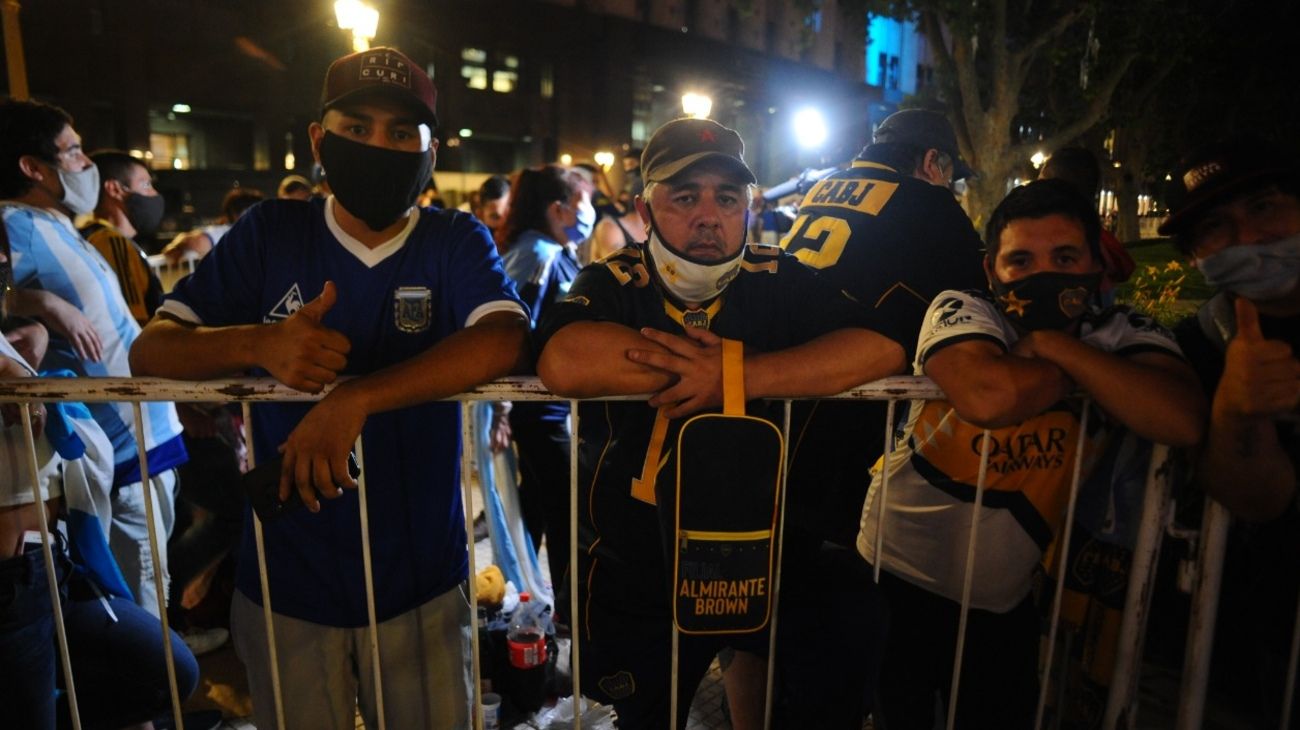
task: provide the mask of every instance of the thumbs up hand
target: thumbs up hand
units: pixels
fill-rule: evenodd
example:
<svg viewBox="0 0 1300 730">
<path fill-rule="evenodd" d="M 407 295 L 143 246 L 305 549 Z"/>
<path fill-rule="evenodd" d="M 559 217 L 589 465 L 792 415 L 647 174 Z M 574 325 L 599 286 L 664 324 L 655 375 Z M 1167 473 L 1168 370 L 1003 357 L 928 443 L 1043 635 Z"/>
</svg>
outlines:
<svg viewBox="0 0 1300 730">
<path fill-rule="evenodd" d="M 1269 417 L 1295 411 L 1300 403 L 1300 364 L 1290 346 L 1281 341 L 1265 339 L 1260 326 L 1258 312 L 1253 302 L 1243 297 L 1235 300 L 1237 332 L 1226 349 L 1224 370 L 1214 401 L 1214 411 L 1225 415 L 1241 417 Z"/>
<path fill-rule="evenodd" d="M 337 301 L 337 291 L 332 281 L 327 281 L 318 297 L 300 308 L 284 321 L 263 330 L 257 362 L 279 381 L 301 391 L 316 393 L 335 380 L 338 373 L 346 366 L 346 356 L 350 349 L 350 342 L 344 335 L 323 325 L 323 318 Z"/>
</svg>

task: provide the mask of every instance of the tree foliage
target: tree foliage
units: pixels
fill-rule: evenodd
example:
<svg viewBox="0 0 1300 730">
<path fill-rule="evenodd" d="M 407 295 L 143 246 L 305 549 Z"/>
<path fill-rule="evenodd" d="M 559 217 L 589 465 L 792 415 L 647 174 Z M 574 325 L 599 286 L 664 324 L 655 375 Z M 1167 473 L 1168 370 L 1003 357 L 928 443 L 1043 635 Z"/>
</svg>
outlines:
<svg viewBox="0 0 1300 730">
<path fill-rule="evenodd" d="M 1006 180 L 1022 169 L 1036 150 L 1051 150 L 1076 141 L 1111 115 L 1113 98 L 1124 83 L 1132 83 L 1138 69 L 1156 69 L 1173 46 L 1183 26 L 1182 8 L 1171 2 L 1130 3 L 1111 0 L 879 0 L 868 4 L 872 12 L 915 20 L 937 61 L 943 100 L 956 130 L 962 153 L 979 175 L 971 182 L 968 206 L 977 222 L 983 220 L 1005 191 Z"/>
</svg>

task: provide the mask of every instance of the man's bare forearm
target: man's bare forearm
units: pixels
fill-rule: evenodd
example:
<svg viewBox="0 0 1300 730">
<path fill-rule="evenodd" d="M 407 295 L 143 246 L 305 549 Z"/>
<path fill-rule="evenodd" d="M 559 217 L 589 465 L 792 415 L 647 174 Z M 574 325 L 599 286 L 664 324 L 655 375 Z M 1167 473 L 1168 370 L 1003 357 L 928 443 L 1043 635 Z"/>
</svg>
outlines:
<svg viewBox="0 0 1300 730">
<path fill-rule="evenodd" d="M 454 395 L 519 370 L 527 358 L 527 324 L 520 314 L 501 312 L 489 315 L 479 322 L 447 337 L 419 355 L 370 374 L 348 381 L 334 390 L 337 396 L 355 399 L 368 415 Z"/>
<path fill-rule="evenodd" d="M 663 371 L 628 360 L 627 351 L 637 349 L 667 352 L 664 348 L 642 336 L 639 331 L 623 325 L 610 322 L 577 322 L 563 327 L 550 338 L 539 358 L 538 373 L 547 388 L 558 395 L 578 398 L 637 394 L 657 392 L 672 384 L 673 378 Z"/>
<path fill-rule="evenodd" d="M 259 365 L 257 353 L 260 341 L 267 336 L 267 328 L 275 326 L 261 324 L 224 327 L 193 326 L 160 314 L 149 322 L 134 343 L 129 354 L 131 371 L 134 375 L 196 380 L 226 377 L 239 374 Z"/>
<path fill-rule="evenodd" d="M 1246 520 L 1262 521 L 1278 517 L 1295 497 L 1297 478 L 1295 467 L 1279 442 L 1275 426 L 1269 418 L 1229 415 L 1216 408 L 1210 422 L 1207 439 L 1197 454 L 1195 473 L 1195 484 L 1220 502 L 1235 515 Z"/>
</svg>

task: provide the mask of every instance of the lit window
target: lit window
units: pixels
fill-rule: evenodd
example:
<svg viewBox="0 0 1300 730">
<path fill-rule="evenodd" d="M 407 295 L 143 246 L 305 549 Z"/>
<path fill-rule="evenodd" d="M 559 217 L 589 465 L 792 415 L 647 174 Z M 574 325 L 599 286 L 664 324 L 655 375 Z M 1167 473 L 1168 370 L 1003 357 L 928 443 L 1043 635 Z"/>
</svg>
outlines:
<svg viewBox="0 0 1300 730">
<path fill-rule="evenodd" d="M 503 65 L 509 69 L 518 69 L 519 65 L 519 59 L 515 56 L 508 55 L 503 57 Z"/>
<path fill-rule="evenodd" d="M 550 65 L 545 65 L 542 70 L 540 85 L 540 97 L 547 99 L 554 97 L 554 81 L 553 70 Z"/>
<path fill-rule="evenodd" d="M 467 86 L 476 89 L 487 89 L 487 72 L 486 68 L 466 65 L 462 67 L 462 75 L 467 81 Z"/>
<path fill-rule="evenodd" d="M 502 71 L 498 70 L 493 73 L 493 83 L 492 87 L 495 92 L 502 93 L 509 93 L 514 90 L 518 80 L 518 76 L 516 72 L 512 71 Z"/>
<path fill-rule="evenodd" d="M 462 60 L 474 64 L 485 64 L 487 59 L 487 52 L 482 49 L 467 47 L 462 50 Z"/>
<path fill-rule="evenodd" d="M 189 135 L 177 133 L 161 133 L 155 132 L 150 134 L 150 153 L 145 156 L 153 169 L 190 169 L 191 165 Z"/>
</svg>

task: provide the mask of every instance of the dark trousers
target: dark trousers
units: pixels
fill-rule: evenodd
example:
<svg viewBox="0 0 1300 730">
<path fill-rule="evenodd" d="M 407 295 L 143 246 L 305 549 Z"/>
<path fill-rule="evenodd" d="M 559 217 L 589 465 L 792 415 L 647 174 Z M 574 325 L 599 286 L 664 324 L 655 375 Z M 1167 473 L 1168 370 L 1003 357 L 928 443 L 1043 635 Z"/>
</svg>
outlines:
<svg viewBox="0 0 1300 730">
<path fill-rule="evenodd" d="M 113 728 L 143 722 L 168 711 L 171 701 L 159 621 L 131 601 L 118 598 L 107 599 L 117 621 L 112 619 L 86 579 L 74 573 L 61 540 L 53 546 L 82 728 Z M 64 685 L 59 659 L 52 608 L 42 553 L 38 547 L 0 562 L 0 719 L 6 727 L 50 730 L 70 725 L 67 697 L 55 689 Z M 172 632 L 170 638 L 176 666 L 178 690 L 183 700 L 195 689 L 199 672 L 196 660 L 179 636 Z"/>
<path fill-rule="evenodd" d="M 854 551 L 787 527 L 784 540 L 776 661 L 776 697 L 774 705 L 774 723 L 777 728 L 833 730 L 859 730 L 865 714 L 872 710 L 872 692 L 879 668 L 884 637 L 883 617 L 877 588 L 872 579 L 869 565 Z"/>
<path fill-rule="evenodd" d="M 542 420 L 532 408 L 533 404 L 517 403 L 511 413 L 511 430 L 519 452 L 520 485 L 519 490 L 522 517 L 535 547 L 539 547 L 542 535 L 546 535 L 548 564 L 552 584 L 556 590 L 558 611 L 567 614 L 568 603 L 560 598 L 569 562 L 570 540 L 569 498 L 570 492 L 570 438 L 563 422 Z"/>
<path fill-rule="evenodd" d="M 237 545 L 242 533 L 245 498 L 240 486 L 241 474 L 237 456 L 233 448 L 221 438 L 186 438 L 185 445 L 191 459 L 179 469 L 180 497 L 177 501 L 177 523 L 167 549 L 171 582 L 170 605 L 179 607 L 184 590 L 192 580 Z M 196 516 L 193 507 L 200 508 L 208 514 Z"/>
<path fill-rule="evenodd" d="M 932 730 L 937 706 L 945 712 L 950 693 L 960 605 L 882 571 L 880 584 L 887 609 L 887 638 L 877 700 L 884 730 Z M 957 728 L 996 728 L 1010 730 L 1033 727 L 1038 697 L 1037 663 L 1039 646 L 1039 619 L 1030 596 L 1005 614 L 973 609 L 969 611 L 956 718 Z"/>
</svg>

